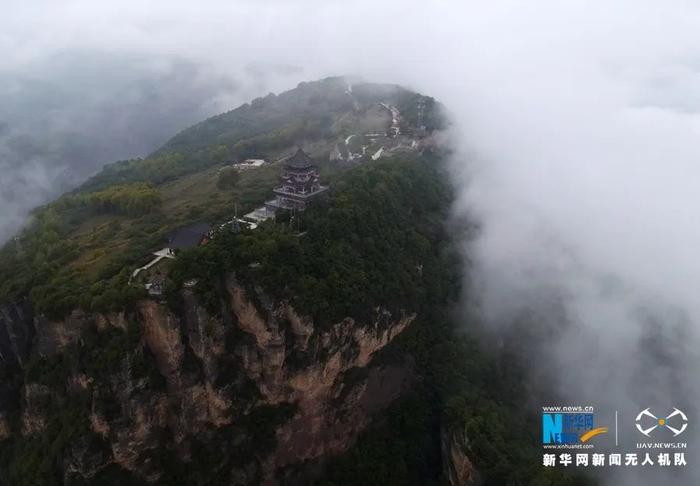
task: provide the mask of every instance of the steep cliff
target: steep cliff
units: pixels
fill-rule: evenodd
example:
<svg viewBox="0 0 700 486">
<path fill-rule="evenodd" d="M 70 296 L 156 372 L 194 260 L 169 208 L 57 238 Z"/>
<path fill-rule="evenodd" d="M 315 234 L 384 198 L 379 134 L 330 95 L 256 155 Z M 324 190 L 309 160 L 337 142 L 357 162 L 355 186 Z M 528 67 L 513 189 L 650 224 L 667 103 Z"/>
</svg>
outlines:
<svg viewBox="0 0 700 486">
<path fill-rule="evenodd" d="M 32 314 L 31 307 L 26 303 L 17 303 L 0 307 L 0 358 L 6 363 L 11 363 L 15 365 L 22 365 L 26 360 L 28 356 L 33 335 L 34 327 L 25 325 L 32 319 Z"/>
<path fill-rule="evenodd" d="M 468 446 L 469 441 L 465 431 L 458 431 L 445 428 L 441 434 L 441 448 L 443 457 L 445 476 L 447 483 L 451 486 L 476 486 L 481 484 L 478 474 L 475 467 L 467 454 Z"/>
<path fill-rule="evenodd" d="M 273 301 L 259 289 L 254 300 L 267 303 L 258 309 L 232 275 L 227 279 L 221 316 L 211 316 L 191 291 L 183 291 L 184 307 L 180 314 L 173 313 L 166 305 L 152 300 L 141 301 L 135 315 L 72 315 L 64 321 L 52 322 L 34 319 L 28 329 L 41 329 L 34 342 L 42 363 L 69 353 L 80 354 L 86 334 L 124 336 L 131 325 L 140 336 L 122 349 L 106 376 L 90 376 L 77 370 L 91 367 L 80 357 L 66 367 L 65 381 L 33 383 L 31 369 L 22 390 L 20 422 L 13 428 L 5 418 L 0 429 L 5 440 L 36 437 L 46 434 L 56 407 L 78 394 L 88 401 L 90 436 L 101 446 L 87 456 L 79 450 L 84 444 L 72 443 L 62 465 L 65 479 L 95 481 L 106 468 L 118 466 L 134 479 L 157 483 L 172 474 L 151 453 L 167 449 L 186 465 L 197 453 L 198 443 L 223 431 L 253 448 L 247 461 L 221 465 L 217 475 L 233 484 L 278 483 L 288 467 L 316 461 L 344 452 L 371 420 L 373 414 L 390 404 L 410 381 L 410 366 L 373 366 L 373 356 L 412 324 L 416 314 L 394 316 L 379 308 L 373 321 L 361 323 L 349 317 L 321 331 L 310 318 L 298 314 L 288 302 Z M 156 378 L 140 370 L 144 354 L 157 365 Z M 2 329 L 6 332 L 19 321 L 4 319 Z M 255 416 L 262 409 L 268 416 Z"/>
</svg>

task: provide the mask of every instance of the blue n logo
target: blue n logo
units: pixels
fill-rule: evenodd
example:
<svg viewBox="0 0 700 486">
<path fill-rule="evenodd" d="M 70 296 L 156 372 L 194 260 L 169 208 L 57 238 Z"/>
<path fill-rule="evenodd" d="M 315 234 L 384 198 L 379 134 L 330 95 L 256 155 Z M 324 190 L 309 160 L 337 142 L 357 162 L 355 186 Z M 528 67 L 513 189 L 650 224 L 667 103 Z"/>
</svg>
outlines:
<svg viewBox="0 0 700 486">
<path fill-rule="evenodd" d="M 542 416 L 543 444 L 558 443 L 561 441 L 561 435 L 563 431 L 563 421 L 562 414 L 543 414 Z"/>
</svg>

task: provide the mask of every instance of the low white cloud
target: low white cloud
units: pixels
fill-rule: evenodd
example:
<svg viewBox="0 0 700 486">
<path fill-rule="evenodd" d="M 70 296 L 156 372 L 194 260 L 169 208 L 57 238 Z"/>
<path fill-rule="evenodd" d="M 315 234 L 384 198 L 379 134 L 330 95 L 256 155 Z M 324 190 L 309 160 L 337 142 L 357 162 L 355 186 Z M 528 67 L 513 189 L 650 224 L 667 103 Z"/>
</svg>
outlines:
<svg viewBox="0 0 700 486">
<path fill-rule="evenodd" d="M 372 80 L 401 83 L 441 99 L 454 115 L 460 150 L 453 164 L 460 191 L 456 213 L 472 212 L 480 221 L 483 232 L 467 247 L 477 265 L 473 276 L 481 290 L 482 312 L 494 327 L 526 308 L 539 309 L 544 317 L 554 300 L 559 310 L 548 318 L 570 323 L 548 356 L 554 362 L 534 364 L 559 369 L 560 392 L 571 399 L 589 400 L 634 414 L 639 407 L 671 403 L 696 410 L 700 389 L 692 372 L 697 365 L 697 333 L 700 316 L 700 259 L 695 256 L 700 244 L 700 115 L 700 5 L 685 1 L 490 1 L 382 2 L 356 1 L 190 2 L 184 1 L 122 2 L 22 2 L 10 0 L 0 23 L 0 47 L 7 56 L 0 70 L 8 80 L 62 52 L 89 48 L 109 55 L 136 53 L 156 65 L 175 56 L 209 66 L 206 71 L 237 82 L 235 94 L 223 89 L 203 93 L 231 106 L 250 97 L 292 86 L 299 81 L 337 74 L 356 74 Z M 657 484 L 657 478 L 629 479 L 634 484 Z"/>
</svg>

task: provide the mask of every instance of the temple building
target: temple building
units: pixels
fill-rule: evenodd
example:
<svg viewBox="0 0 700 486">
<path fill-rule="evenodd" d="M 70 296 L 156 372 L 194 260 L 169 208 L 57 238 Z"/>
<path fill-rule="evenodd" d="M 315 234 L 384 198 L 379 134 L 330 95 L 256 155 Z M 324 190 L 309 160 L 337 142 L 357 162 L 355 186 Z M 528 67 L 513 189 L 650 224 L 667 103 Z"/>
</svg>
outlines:
<svg viewBox="0 0 700 486">
<path fill-rule="evenodd" d="M 283 162 L 283 169 L 281 177 L 281 185 L 273 190 L 276 197 L 272 200 L 266 202 L 265 206 L 272 211 L 283 209 L 298 211 L 304 211 L 309 201 L 327 190 L 329 186 L 322 186 L 320 183 L 318 169 L 310 158 L 302 149 L 298 149 L 296 153 Z"/>
<path fill-rule="evenodd" d="M 168 238 L 168 243 L 167 247 L 172 255 L 177 250 L 187 249 L 195 247 L 208 242 L 212 234 L 212 227 L 206 223 L 200 222 L 179 229 L 173 233 Z"/>
</svg>

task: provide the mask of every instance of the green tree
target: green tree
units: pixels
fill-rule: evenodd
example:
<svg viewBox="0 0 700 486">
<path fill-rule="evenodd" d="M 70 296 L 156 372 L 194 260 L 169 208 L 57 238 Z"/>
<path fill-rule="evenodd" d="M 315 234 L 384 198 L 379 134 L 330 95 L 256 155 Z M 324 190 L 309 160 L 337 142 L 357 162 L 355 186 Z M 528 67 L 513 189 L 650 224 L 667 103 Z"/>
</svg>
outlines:
<svg viewBox="0 0 700 486">
<path fill-rule="evenodd" d="M 240 179 L 240 173 L 233 167 L 223 167 L 219 172 L 217 183 L 217 187 L 222 190 L 226 190 L 233 189 L 238 183 Z"/>
</svg>

